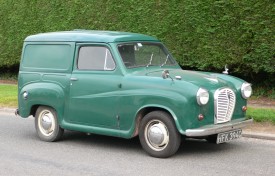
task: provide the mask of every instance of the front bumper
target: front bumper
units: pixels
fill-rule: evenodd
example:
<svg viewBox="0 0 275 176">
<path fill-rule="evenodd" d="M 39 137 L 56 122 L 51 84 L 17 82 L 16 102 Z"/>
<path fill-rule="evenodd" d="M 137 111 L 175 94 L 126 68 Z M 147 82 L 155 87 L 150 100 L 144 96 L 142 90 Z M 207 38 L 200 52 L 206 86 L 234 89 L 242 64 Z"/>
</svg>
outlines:
<svg viewBox="0 0 275 176">
<path fill-rule="evenodd" d="M 233 120 L 229 122 L 223 124 L 209 125 L 198 128 L 192 129 L 187 129 L 185 133 L 186 136 L 191 137 L 198 137 L 207 136 L 224 132 L 242 128 L 248 125 L 249 124 L 253 123 L 253 119 L 247 119 L 241 118 L 243 119 L 239 119 Z"/>
</svg>

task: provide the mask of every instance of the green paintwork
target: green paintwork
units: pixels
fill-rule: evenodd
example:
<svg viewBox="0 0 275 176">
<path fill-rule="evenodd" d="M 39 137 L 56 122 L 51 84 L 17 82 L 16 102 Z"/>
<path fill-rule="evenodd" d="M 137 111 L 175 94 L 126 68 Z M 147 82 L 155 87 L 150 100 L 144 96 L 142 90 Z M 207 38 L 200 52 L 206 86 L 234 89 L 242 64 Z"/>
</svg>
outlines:
<svg viewBox="0 0 275 176">
<path fill-rule="evenodd" d="M 35 113 L 35 109 L 40 105 L 45 105 L 53 107 L 57 112 L 60 126 L 65 129 L 129 138 L 133 137 L 139 121 L 143 112 L 158 108 L 169 112 L 174 119 L 179 132 L 185 135 L 185 130 L 202 127 L 202 126 L 214 124 L 214 99 L 213 95 L 216 90 L 223 87 L 229 87 L 236 93 L 236 101 L 235 110 L 232 119 L 241 119 L 246 116 L 241 107 L 246 105 L 246 100 L 242 98 L 240 90 L 241 86 L 244 81 L 235 77 L 221 74 L 191 71 L 182 70 L 177 64 L 173 66 L 152 66 L 127 69 L 124 65 L 117 49 L 119 43 L 134 41 L 142 41 L 159 42 L 159 40 L 149 36 L 138 34 L 121 32 L 101 31 L 68 31 L 66 32 L 60 32 L 40 34 L 27 37 L 24 42 L 19 75 L 18 89 L 19 115 L 25 118 Z M 77 69 L 77 60 L 79 48 L 88 45 L 106 46 L 110 50 L 116 64 L 115 70 L 102 71 L 82 70 Z M 38 56 L 38 63 L 35 63 L 35 59 L 32 55 L 32 51 L 28 47 L 38 45 L 46 46 L 61 45 L 71 48 L 64 54 L 58 53 L 59 59 L 49 62 L 45 62 L 46 57 L 41 59 L 48 66 L 40 69 Z M 196 99 L 196 93 L 201 86 L 209 91 L 210 97 L 208 104 L 203 106 L 199 106 Z M 52 51 L 52 47 L 42 47 L 45 52 L 48 52 L 47 57 L 55 57 L 57 53 Z M 173 80 L 169 78 L 165 79 L 162 78 L 162 71 L 168 69 Z M 203 114 L 206 118 L 200 122 L 197 118 L 199 114 Z M 24 91 L 28 92 L 28 98 L 25 100 L 23 96 Z M 181 80 L 175 79 L 175 76 L 181 76 Z M 28 63 L 30 59 L 33 63 Z M 62 65 L 59 70 L 58 65 Z"/>
</svg>

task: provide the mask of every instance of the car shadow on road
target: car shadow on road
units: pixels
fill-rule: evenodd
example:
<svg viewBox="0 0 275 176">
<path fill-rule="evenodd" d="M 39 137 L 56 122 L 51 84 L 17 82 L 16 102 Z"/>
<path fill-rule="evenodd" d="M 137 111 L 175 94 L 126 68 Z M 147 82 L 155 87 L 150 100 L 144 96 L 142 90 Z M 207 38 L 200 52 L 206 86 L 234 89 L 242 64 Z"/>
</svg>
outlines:
<svg viewBox="0 0 275 176">
<path fill-rule="evenodd" d="M 72 145 L 79 145 L 91 147 L 96 148 L 107 148 L 116 151 L 125 151 L 123 150 L 132 151 L 142 151 L 141 145 L 140 145 L 138 137 L 135 137 L 131 139 L 127 139 L 101 135 L 93 134 L 88 135 L 85 133 L 69 131 L 66 131 L 61 141 L 59 142 L 68 143 Z"/>
<path fill-rule="evenodd" d="M 108 147 L 108 149 L 119 152 L 127 151 L 133 153 L 144 153 L 140 144 L 138 137 L 130 139 L 126 139 L 114 137 L 98 135 L 94 134 L 88 135 L 84 133 L 76 132 L 66 131 L 61 142 L 66 143 L 73 145 L 78 145 L 96 148 L 104 148 Z M 191 155 L 198 155 L 214 153 L 221 153 L 225 151 L 232 150 L 237 147 L 238 147 L 238 143 L 234 142 L 222 144 L 215 144 L 209 143 L 205 140 L 201 139 L 200 140 L 196 139 L 183 139 L 180 147 L 176 155 L 178 157 L 182 156 L 185 157 Z"/>
<path fill-rule="evenodd" d="M 225 151 L 233 150 L 238 147 L 238 144 L 235 142 L 231 142 L 227 143 L 219 144 L 210 143 L 203 139 L 185 139 L 187 140 L 183 140 L 179 149 L 177 153 L 177 155 L 182 155 L 186 156 L 191 155 L 213 154 L 222 153 Z"/>
</svg>

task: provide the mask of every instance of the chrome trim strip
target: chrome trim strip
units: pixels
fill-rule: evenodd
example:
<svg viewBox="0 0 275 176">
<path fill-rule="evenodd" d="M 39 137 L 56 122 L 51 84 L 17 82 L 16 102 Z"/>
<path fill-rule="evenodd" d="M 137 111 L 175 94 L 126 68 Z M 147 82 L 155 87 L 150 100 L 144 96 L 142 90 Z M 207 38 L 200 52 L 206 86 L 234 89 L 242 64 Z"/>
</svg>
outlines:
<svg viewBox="0 0 275 176">
<path fill-rule="evenodd" d="M 207 135 L 217 134 L 223 132 L 230 131 L 236 129 L 242 128 L 248 125 L 249 124 L 253 123 L 253 119 L 244 120 L 246 119 L 244 118 L 241 119 L 233 120 L 229 122 L 222 124 L 210 125 L 204 126 L 200 128 L 192 129 L 187 129 L 185 133 L 186 136 L 192 137 L 209 136 Z"/>
</svg>

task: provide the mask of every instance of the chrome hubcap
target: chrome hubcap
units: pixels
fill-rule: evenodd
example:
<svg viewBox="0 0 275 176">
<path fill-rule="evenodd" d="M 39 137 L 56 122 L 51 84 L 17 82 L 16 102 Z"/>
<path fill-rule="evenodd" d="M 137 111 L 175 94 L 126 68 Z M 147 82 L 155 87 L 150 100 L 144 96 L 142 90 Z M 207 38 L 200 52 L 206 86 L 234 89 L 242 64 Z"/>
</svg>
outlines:
<svg viewBox="0 0 275 176">
<path fill-rule="evenodd" d="M 169 133 L 167 128 L 165 124 L 162 122 L 158 120 L 153 120 L 147 123 L 145 130 L 145 138 L 147 143 L 150 148 L 156 151 L 160 151 L 166 148 L 166 147 L 169 142 Z"/>
<path fill-rule="evenodd" d="M 45 115 L 42 117 L 41 123 L 42 127 L 46 130 L 49 130 L 52 125 L 52 121 L 50 117 L 47 115 L 49 114 Z"/>
<path fill-rule="evenodd" d="M 50 136 L 53 132 L 55 128 L 56 124 L 55 123 L 54 115 L 49 111 L 47 110 L 45 110 L 41 112 L 38 118 L 38 126 L 41 133 L 46 136 Z"/>
</svg>

